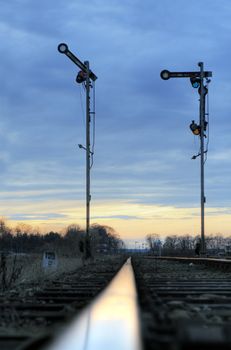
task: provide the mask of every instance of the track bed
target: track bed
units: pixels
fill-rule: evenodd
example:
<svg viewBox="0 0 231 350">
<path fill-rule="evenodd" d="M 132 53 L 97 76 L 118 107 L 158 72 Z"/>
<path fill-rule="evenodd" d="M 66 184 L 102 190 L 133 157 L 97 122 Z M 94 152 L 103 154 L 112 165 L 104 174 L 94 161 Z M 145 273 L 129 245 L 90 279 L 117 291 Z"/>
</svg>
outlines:
<svg viewBox="0 0 231 350">
<path fill-rule="evenodd" d="M 19 286 L 17 289 L 1 293 L 0 298 L 0 350 L 37 349 L 41 349 L 46 342 L 52 338 L 57 331 L 65 325 L 86 306 L 105 288 L 123 264 L 124 259 L 120 257 L 108 258 L 97 260 L 70 273 L 64 274 L 57 278 L 42 285 L 34 285 L 27 284 Z"/>
<path fill-rule="evenodd" d="M 145 350 L 154 349 L 170 350 L 171 349 L 231 349 L 231 271 L 225 269 L 211 267 L 196 263 L 191 260 L 181 262 L 150 258 L 140 257 L 142 258 L 133 258 L 133 262 L 138 290 L 141 309 L 141 322 L 142 326 Z"/>
</svg>

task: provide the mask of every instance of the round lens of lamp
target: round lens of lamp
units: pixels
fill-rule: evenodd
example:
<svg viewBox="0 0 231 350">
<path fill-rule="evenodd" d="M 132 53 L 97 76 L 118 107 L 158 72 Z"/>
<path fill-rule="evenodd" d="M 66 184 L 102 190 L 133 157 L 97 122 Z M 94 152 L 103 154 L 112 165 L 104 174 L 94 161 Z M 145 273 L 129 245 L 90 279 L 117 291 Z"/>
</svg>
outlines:
<svg viewBox="0 0 231 350">
<path fill-rule="evenodd" d="M 192 84 L 193 88 L 199 88 L 200 84 L 200 83 L 196 81 Z"/>
<path fill-rule="evenodd" d="M 196 135 L 200 135 L 200 130 L 201 130 L 200 126 L 195 123 L 194 121 L 194 119 L 190 125 L 190 128 L 193 134 Z"/>
<path fill-rule="evenodd" d="M 168 80 L 170 77 L 170 72 L 168 70 L 165 70 L 161 71 L 160 75 L 163 80 Z"/>
<path fill-rule="evenodd" d="M 63 43 L 60 43 L 58 46 L 58 51 L 61 53 L 66 53 L 68 51 L 68 47 L 67 44 Z"/>
<path fill-rule="evenodd" d="M 195 77 L 191 77 L 190 80 L 191 84 L 193 88 L 199 88 L 201 83 L 200 79 Z"/>
<path fill-rule="evenodd" d="M 193 133 L 194 135 L 198 136 L 200 133 L 200 129 L 198 128 L 194 130 Z"/>
</svg>

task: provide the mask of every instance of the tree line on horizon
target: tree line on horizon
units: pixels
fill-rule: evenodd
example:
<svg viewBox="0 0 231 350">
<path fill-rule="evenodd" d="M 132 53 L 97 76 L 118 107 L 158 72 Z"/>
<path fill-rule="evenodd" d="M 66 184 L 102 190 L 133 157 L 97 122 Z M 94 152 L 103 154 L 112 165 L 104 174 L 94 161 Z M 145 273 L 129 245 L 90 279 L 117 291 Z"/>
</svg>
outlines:
<svg viewBox="0 0 231 350">
<path fill-rule="evenodd" d="M 200 242 L 200 235 L 193 236 L 191 235 L 169 235 L 162 239 L 161 240 L 160 235 L 156 234 L 147 234 L 146 237 L 146 241 L 150 250 L 154 255 L 177 256 L 195 256 L 196 252 L 196 248 Z M 205 236 L 205 240 L 206 250 L 208 254 L 226 253 L 231 250 L 231 236 L 226 237 L 220 233 L 214 235 L 210 234 Z"/>
<path fill-rule="evenodd" d="M 55 250 L 56 252 L 66 256 L 77 256 L 82 254 L 81 246 L 81 242 L 83 242 L 86 236 L 85 230 L 84 230 L 77 224 L 72 224 L 68 226 L 61 232 L 52 231 L 42 234 L 40 233 L 39 229 L 23 223 L 16 225 L 16 227 L 9 227 L 4 219 L 0 219 L 0 253 L 40 253 L 49 250 Z M 110 253 L 117 251 L 123 247 L 123 242 L 113 228 L 97 224 L 92 224 L 89 233 L 91 248 L 93 254 Z"/>
</svg>

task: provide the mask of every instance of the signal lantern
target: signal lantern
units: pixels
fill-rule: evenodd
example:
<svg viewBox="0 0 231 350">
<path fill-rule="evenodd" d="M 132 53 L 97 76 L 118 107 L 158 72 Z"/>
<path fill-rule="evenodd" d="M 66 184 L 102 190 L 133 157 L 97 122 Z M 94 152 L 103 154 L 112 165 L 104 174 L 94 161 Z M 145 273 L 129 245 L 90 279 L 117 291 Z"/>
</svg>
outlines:
<svg viewBox="0 0 231 350">
<path fill-rule="evenodd" d="M 80 70 L 76 78 L 76 82 L 79 83 L 84 83 L 82 82 L 86 81 L 87 75 L 84 71 L 81 70 L 81 72 Z"/>
<path fill-rule="evenodd" d="M 191 77 L 190 80 L 191 84 L 193 88 L 200 88 L 201 82 L 202 81 L 198 78 Z"/>
<path fill-rule="evenodd" d="M 190 123 L 190 128 L 193 134 L 197 136 L 200 135 L 201 129 L 200 125 L 197 125 L 193 119 L 191 125 Z"/>
</svg>

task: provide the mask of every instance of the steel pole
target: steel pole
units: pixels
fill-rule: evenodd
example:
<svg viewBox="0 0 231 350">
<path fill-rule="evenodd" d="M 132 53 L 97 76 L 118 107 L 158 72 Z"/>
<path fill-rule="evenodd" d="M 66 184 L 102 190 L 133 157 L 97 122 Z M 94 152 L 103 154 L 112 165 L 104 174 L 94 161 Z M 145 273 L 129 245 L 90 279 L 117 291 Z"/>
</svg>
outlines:
<svg viewBox="0 0 231 350">
<path fill-rule="evenodd" d="M 86 61 L 84 63 L 87 69 L 86 72 L 86 236 L 85 253 L 85 257 L 87 258 L 91 257 L 90 240 L 89 230 L 90 224 L 90 202 L 91 198 L 90 191 L 90 159 L 91 155 L 90 144 L 90 121 L 91 123 L 90 116 L 90 79 L 89 75 L 90 75 L 89 63 L 90 62 Z"/>
<path fill-rule="evenodd" d="M 205 208 L 204 210 L 205 204 L 204 183 L 204 145 L 205 113 L 205 101 L 204 80 L 204 66 L 203 62 L 199 62 L 198 65 L 200 68 L 200 78 L 201 82 L 200 87 L 200 129 L 201 127 L 200 134 L 200 147 L 201 159 L 200 170 L 201 192 L 201 254 L 204 255 L 206 254 L 205 237 L 205 223 L 204 216 Z"/>
</svg>

